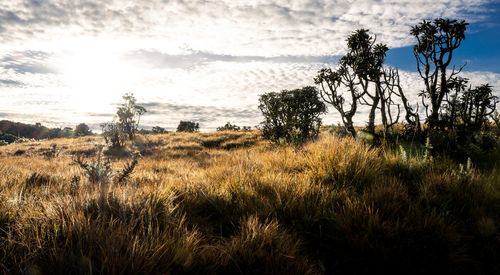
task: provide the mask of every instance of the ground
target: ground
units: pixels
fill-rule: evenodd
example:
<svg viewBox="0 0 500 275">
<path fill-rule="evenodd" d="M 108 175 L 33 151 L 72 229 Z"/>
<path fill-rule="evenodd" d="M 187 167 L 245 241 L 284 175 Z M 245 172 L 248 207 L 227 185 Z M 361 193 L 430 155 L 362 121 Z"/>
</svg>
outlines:
<svg viewBox="0 0 500 275">
<path fill-rule="evenodd" d="M 90 165 L 95 165 L 98 145 L 105 141 L 97 136 L 16 143 L 0 147 L 0 273 L 108 274 L 131 273 L 153 274 L 186 273 L 219 274 L 360 274 L 377 272 L 415 274 L 434 272 L 447 273 L 500 273 L 500 239 L 500 159 L 492 157 L 493 164 L 488 170 L 457 163 L 445 157 L 426 158 L 421 154 L 405 153 L 403 147 L 396 149 L 383 148 L 322 132 L 319 139 L 298 147 L 273 145 L 261 139 L 258 131 L 243 132 L 183 133 L 138 136 L 123 150 L 104 149 L 103 161 L 109 158 L 113 171 L 100 182 L 90 182 L 87 172 L 74 162 L 77 156 Z M 136 150 L 142 156 L 130 177 L 120 181 L 116 180 Z"/>
</svg>

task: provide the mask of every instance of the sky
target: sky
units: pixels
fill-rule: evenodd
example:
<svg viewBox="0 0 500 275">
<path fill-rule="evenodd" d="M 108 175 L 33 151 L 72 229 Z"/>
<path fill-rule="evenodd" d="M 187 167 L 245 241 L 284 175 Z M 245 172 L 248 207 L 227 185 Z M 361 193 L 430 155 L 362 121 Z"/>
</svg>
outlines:
<svg viewBox="0 0 500 275">
<path fill-rule="evenodd" d="M 198 121 L 202 130 L 212 130 L 229 122 L 239 125 L 256 126 L 262 118 L 257 107 L 259 95 L 268 92 L 314 85 L 313 79 L 319 69 L 333 66 L 346 51 L 345 39 L 353 31 L 360 28 L 369 29 L 379 42 L 387 44 L 390 49 L 386 64 L 399 69 L 405 91 L 413 102 L 418 102 L 417 94 L 424 84 L 416 73 L 416 65 L 412 50 L 415 40 L 409 35 L 410 27 L 425 19 L 444 18 L 463 19 L 470 23 L 465 40 L 454 56 L 453 65 L 467 64 L 462 75 L 470 79 L 472 84 L 491 83 L 496 95 L 500 97 L 500 1 L 474 0 L 376 0 L 301 0 L 255 1 L 223 0 L 218 1 L 158 0 L 145 1 L 115 0 L 100 1 L 94 0 L 0 0 L 0 118 L 29 123 L 40 122 L 44 125 L 55 127 L 73 127 L 83 121 L 96 130 L 100 123 L 111 121 L 124 93 L 133 92 L 138 101 L 148 112 L 140 119 L 143 127 L 161 126 L 174 130 L 180 120 Z M 323 116 L 324 123 L 338 122 L 340 118 L 333 108 L 329 108 L 329 113 Z M 355 118 L 357 124 L 364 124 L 363 107 Z"/>
</svg>

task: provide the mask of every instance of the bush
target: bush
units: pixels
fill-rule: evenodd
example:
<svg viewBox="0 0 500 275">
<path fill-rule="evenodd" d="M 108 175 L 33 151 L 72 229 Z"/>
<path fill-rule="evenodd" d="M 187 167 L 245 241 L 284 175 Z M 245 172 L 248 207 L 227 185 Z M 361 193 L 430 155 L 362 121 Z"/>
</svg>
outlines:
<svg viewBox="0 0 500 275">
<path fill-rule="evenodd" d="M 445 154 L 458 161 L 462 162 L 470 158 L 475 162 L 480 162 L 484 160 L 487 155 L 498 147 L 498 141 L 491 135 L 478 132 L 473 132 L 457 130 L 441 131 L 443 130 L 430 130 L 428 134 L 430 143 L 432 147 L 431 153 L 436 154 Z"/>
<path fill-rule="evenodd" d="M 345 126 L 338 124 L 336 125 L 332 125 L 328 128 L 328 132 L 333 135 L 335 135 L 341 138 L 344 138 L 351 135 L 350 134 L 348 130 L 347 130 Z"/>
<path fill-rule="evenodd" d="M 241 128 L 239 126 L 232 124 L 229 122 L 228 122 L 223 126 L 219 127 L 218 126 L 216 130 L 219 131 L 240 131 Z"/>
<path fill-rule="evenodd" d="M 126 141 L 128 137 L 126 132 L 120 127 L 120 124 L 111 122 L 112 123 L 105 123 L 101 124 L 102 132 L 102 134 L 104 138 L 106 143 L 111 145 L 112 148 L 121 148 L 125 146 Z"/>
<path fill-rule="evenodd" d="M 261 122 L 262 133 L 263 137 L 277 143 L 283 141 L 289 143 L 300 143 L 312 138 L 317 137 L 321 123 L 320 115 L 326 112 L 326 105 L 319 99 L 317 89 L 311 86 L 307 86 L 300 89 L 290 90 L 284 90 L 278 93 L 274 92 L 261 95 L 259 101 L 259 108 L 262 112 L 265 121 Z"/>
<path fill-rule="evenodd" d="M 192 121 L 180 121 L 180 122 L 177 128 L 177 132 L 198 132 L 199 130 L 199 123 L 196 123 Z"/>
<path fill-rule="evenodd" d="M 0 140 L 5 142 L 7 143 L 11 143 L 15 142 L 18 138 L 16 136 L 9 134 L 2 134 L 4 135 L 0 136 Z"/>
<path fill-rule="evenodd" d="M 162 134 L 168 132 L 165 130 L 166 129 L 159 126 L 154 126 L 152 129 L 152 133 L 157 134 Z"/>
<path fill-rule="evenodd" d="M 74 132 L 74 136 L 84 136 L 91 135 L 92 133 L 90 130 L 89 126 L 84 123 L 79 123 L 75 128 Z"/>
<path fill-rule="evenodd" d="M 223 126 L 219 127 L 218 126 L 216 130 L 219 131 L 250 131 L 251 129 L 251 127 L 249 126 L 245 126 L 241 127 L 234 124 L 232 124 L 229 122 L 228 122 Z"/>
</svg>

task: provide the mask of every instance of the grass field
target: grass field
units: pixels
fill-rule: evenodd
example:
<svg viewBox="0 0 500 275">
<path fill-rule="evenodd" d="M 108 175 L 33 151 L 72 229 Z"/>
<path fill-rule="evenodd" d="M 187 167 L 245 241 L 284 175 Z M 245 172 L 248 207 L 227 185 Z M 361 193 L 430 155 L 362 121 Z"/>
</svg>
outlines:
<svg viewBox="0 0 500 275">
<path fill-rule="evenodd" d="M 0 147 L 0 273 L 49 274 L 183 274 L 371 274 L 381 272 L 388 274 L 500 274 L 500 162 L 498 149 L 494 154 L 489 169 L 479 169 L 438 157 L 432 159 L 398 150 L 375 148 L 348 138 L 342 139 L 324 132 L 318 140 L 300 147 L 274 146 L 260 139 L 258 132 L 174 133 L 137 137 L 127 150 L 141 152 L 138 166 L 127 180 L 120 182 L 109 180 L 108 184 L 91 183 L 82 169 L 73 162 L 78 154 L 88 162 L 95 161 L 96 145 L 104 141 L 99 136 L 18 143 Z M 112 168 L 121 169 L 130 159 L 125 151 L 111 158 Z"/>
</svg>

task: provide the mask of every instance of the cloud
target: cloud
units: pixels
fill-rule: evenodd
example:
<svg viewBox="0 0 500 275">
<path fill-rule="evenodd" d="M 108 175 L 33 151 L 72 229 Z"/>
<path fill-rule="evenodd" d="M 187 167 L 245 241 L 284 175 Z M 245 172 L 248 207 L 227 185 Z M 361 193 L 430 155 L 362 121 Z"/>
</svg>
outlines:
<svg viewBox="0 0 500 275">
<path fill-rule="evenodd" d="M 345 39 L 355 28 L 369 28 L 377 37 L 377 41 L 387 43 L 390 48 L 408 46 L 414 43 L 409 34 L 410 27 L 421 20 L 442 17 L 464 18 L 471 22 L 484 20 L 488 13 L 484 8 L 485 0 L 402 0 L 398 1 L 340 0 L 288 0 L 266 1 L 223 0 L 219 1 L 157 0 L 144 1 L 112 0 L 79 0 L 69 1 L 14 0 L 0 2 L 0 91 L 3 101 L 0 111 L 13 119 L 37 119 L 57 124 L 85 122 L 94 125 L 111 120 L 123 93 L 133 91 L 140 102 L 145 104 L 149 111 L 142 119 L 143 125 L 175 127 L 179 120 L 198 120 L 204 129 L 213 129 L 229 121 L 241 125 L 257 125 L 261 119 L 257 106 L 259 95 L 266 92 L 297 88 L 313 84 L 313 78 L 319 69 L 336 61 L 345 51 Z M 403 84 L 413 102 L 418 102 L 417 92 L 422 86 L 422 80 L 414 73 L 401 71 Z M 467 77 L 492 84 L 497 94 L 500 83 L 500 74 L 484 72 L 467 72 Z M 325 123 L 340 121 L 333 108 L 324 118 Z M 355 119 L 358 124 L 363 124 L 367 108 L 361 107 Z"/>
<path fill-rule="evenodd" d="M 458 17 L 473 21 L 486 17 L 483 5 L 486 0 L 424 0 L 420 1 L 406 0 L 397 1 L 339 0 L 318 0 L 240 1 L 235 0 L 215 1 L 160 0 L 140 1 L 100 1 L 96 0 L 54 1 L 24 1 L 19 0 L 0 3 L 0 30 L 5 41 L 20 43 L 27 40 L 36 41 L 48 47 L 50 41 L 78 36 L 102 36 L 114 38 L 117 48 L 158 48 L 169 48 L 170 55 L 174 49 L 181 50 L 186 48 L 218 55 L 245 56 L 306 56 L 312 53 L 319 56 L 330 55 L 341 55 L 344 51 L 344 39 L 354 28 L 370 28 L 385 43 L 392 47 L 408 46 L 413 42 L 408 35 L 410 26 L 423 19 L 441 17 Z"/>
<path fill-rule="evenodd" d="M 158 124 L 172 128 L 177 125 L 180 120 L 187 120 L 199 122 L 201 127 L 205 129 L 214 129 L 227 121 L 238 121 L 239 124 L 253 126 L 256 124 L 254 120 L 260 116 L 260 112 L 257 108 L 257 106 L 236 108 L 232 107 L 222 107 L 195 105 L 184 105 L 169 103 L 162 103 L 151 102 L 147 103 L 139 103 L 147 109 L 147 116 L 144 116 L 144 126 L 154 126 Z M 165 119 L 162 122 L 154 121 L 146 117 L 152 115 L 155 117 L 162 117 Z"/>
<path fill-rule="evenodd" d="M 23 86 L 23 83 L 22 83 L 18 81 L 7 79 L 0 79 L 0 81 L 1 85 L 8 86 L 8 87 L 15 86 L 19 87 Z"/>
<path fill-rule="evenodd" d="M 49 65 L 50 59 L 50 54 L 45 52 L 39 51 L 22 51 L 18 52 L 11 52 L 7 54 L 0 59 L 0 67 L 7 70 L 11 69 L 15 72 L 21 74 L 29 73 L 38 74 L 48 74 L 57 72 Z"/>
<path fill-rule="evenodd" d="M 201 66 L 206 65 L 211 62 L 221 61 L 224 62 L 236 62 L 240 63 L 253 62 L 292 63 L 332 63 L 338 61 L 341 56 L 277 56 L 273 57 L 257 56 L 240 56 L 219 54 L 215 54 L 199 51 L 193 51 L 187 54 L 169 54 L 151 50 L 140 50 L 126 53 L 123 58 L 150 68 L 171 68 L 192 69 L 197 66 Z"/>
</svg>

